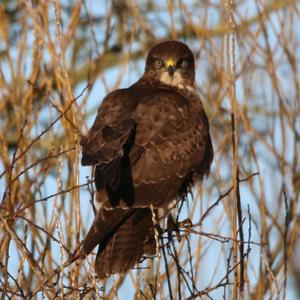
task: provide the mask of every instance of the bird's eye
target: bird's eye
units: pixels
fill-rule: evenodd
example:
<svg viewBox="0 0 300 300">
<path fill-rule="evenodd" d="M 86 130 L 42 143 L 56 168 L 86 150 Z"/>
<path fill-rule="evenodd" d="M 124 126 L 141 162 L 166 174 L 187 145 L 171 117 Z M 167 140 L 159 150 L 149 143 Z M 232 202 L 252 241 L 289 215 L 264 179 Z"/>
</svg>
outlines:
<svg viewBox="0 0 300 300">
<path fill-rule="evenodd" d="M 162 60 L 160 59 L 156 59 L 154 62 L 154 66 L 158 69 L 162 68 L 164 64 Z"/>
<path fill-rule="evenodd" d="M 182 68 L 186 68 L 189 64 L 189 62 L 187 61 L 188 60 L 182 59 L 179 64 L 180 67 Z"/>
</svg>

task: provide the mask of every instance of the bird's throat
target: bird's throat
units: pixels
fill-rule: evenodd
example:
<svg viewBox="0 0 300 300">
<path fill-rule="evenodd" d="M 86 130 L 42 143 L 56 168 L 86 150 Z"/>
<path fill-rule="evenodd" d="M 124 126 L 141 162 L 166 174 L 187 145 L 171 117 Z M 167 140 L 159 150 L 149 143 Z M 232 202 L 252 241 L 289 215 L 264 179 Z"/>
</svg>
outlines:
<svg viewBox="0 0 300 300">
<path fill-rule="evenodd" d="M 176 86 L 176 87 L 185 86 L 184 81 L 180 73 L 179 72 L 175 72 L 171 75 L 167 72 L 165 72 L 161 75 L 160 80 L 161 82 L 167 85 Z"/>
</svg>

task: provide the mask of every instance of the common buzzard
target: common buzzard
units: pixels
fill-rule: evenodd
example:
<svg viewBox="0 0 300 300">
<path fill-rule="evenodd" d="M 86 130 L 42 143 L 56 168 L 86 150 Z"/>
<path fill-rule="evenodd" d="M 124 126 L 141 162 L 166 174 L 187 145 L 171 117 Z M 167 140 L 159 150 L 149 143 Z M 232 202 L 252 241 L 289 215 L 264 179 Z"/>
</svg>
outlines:
<svg viewBox="0 0 300 300">
<path fill-rule="evenodd" d="M 86 256 L 99 244 L 95 265 L 96 271 L 100 279 L 115 273 L 124 273 L 140 261 L 142 257 L 154 255 L 156 251 L 154 218 L 159 208 L 167 208 L 172 201 L 185 196 L 196 181 L 201 181 L 204 175 L 208 175 L 213 157 L 213 150 L 209 130 L 209 124 L 200 99 L 194 86 L 195 70 L 193 53 L 184 43 L 172 40 L 158 43 L 149 51 L 144 75 L 129 88 L 116 90 L 107 95 L 100 106 L 96 119 L 87 136 L 82 139 L 82 166 L 95 165 L 94 179 L 97 191 L 97 200 L 100 205 L 94 221 L 82 244 L 81 256 Z"/>
</svg>

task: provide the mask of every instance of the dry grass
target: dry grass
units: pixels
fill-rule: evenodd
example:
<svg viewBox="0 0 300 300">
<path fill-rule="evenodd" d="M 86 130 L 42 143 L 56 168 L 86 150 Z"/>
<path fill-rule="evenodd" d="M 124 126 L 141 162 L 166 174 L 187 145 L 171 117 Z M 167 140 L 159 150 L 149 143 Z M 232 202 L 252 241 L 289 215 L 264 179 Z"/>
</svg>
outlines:
<svg viewBox="0 0 300 300">
<path fill-rule="evenodd" d="M 300 265 L 299 260 L 300 202 L 300 85 L 299 58 L 300 27 L 299 6 L 296 1 L 277 0 L 269 1 L 219 1 L 71 1 L 3 1 L 0 5 L 0 220 L 0 281 L 1 299 L 37 298 L 88 299 L 230 299 L 300 299 Z M 98 282 L 93 271 L 93 257 L 70 264 L 64 264 L 82 239 L 93 218 L 93 188 L 89 170 L 80 167 L 80 139 L 93 119 L 100 101 L 108 91 L 129 85 L 142 74 L 145 55 L 152 44 L 164 38 L 181 39 L 189 44 L 196 55 L 198 88 L 210 120 L 215 152 L 215 157 L 211 177 L 193 191 L 193 196 L 178 205 L 175 209 L 180 227 L 180 240 L 175 236 L 168 240 L 166 232 L 160 241 L 161 251 L 158 257 L 144 262 L 125 277 L 115 276 L 105 282 Z"/>
</svg>

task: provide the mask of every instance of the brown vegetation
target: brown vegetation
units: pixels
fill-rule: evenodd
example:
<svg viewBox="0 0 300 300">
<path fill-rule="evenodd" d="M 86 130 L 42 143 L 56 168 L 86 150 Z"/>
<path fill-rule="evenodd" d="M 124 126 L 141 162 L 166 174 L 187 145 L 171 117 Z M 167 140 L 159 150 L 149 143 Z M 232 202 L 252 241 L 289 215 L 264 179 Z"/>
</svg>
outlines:
<svg viewBox="0 0 300 300">
<path fill-rule="evenodd" d="M 300 228 L 300 83 L 299 79 L 300 7 L 297 1 L 282 0 L 226 1 L 83 1 L 54 1 L 3 0 L 0 5 L 0 258 L 0 283 L 1 299 L 35 298 L 98 299 L 222 299 L 285 299 L 300 298 L 299 232 Z M 142 74 L 145 56 L 151 45 L 160 40 L 169 38 L 184 40 L 196 54 L 198 88 L 210 120 L 215 156 L 211 177 L 193 190 L 193 195 L 175 207 L 181 237 L 163 235 L 159 256 L 145 262 L 125 276 L 114 276 L 105 282 L 96 281 L 91 258 L 69 264 L 68 259 L 82 239 L 93 218 L 93 188 L 89 171 L 80 167 L 80 138 L 86 131 L 86 122 L 92 122 L 100 102 L 106 93 L 121 86 L 126 87 Z"/>
</svg>

